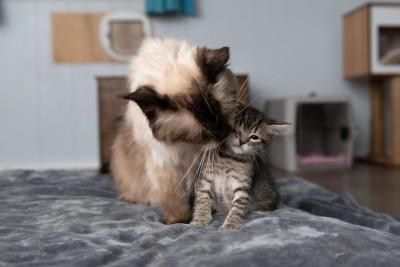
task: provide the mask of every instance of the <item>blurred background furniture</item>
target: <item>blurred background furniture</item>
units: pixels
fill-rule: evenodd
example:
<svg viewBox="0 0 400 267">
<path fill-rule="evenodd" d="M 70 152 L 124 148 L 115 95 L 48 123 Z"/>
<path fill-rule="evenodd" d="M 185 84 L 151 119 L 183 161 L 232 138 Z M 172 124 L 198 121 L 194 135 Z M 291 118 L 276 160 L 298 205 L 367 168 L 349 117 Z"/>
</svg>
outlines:
<svg viewBox="0 0 400 267">
<path fill-rule="evenodd" d="M 279 135 L 275 137 L 269 148 L 270 160 L 272 164 L 280 169 L 290 172 L 325 171 L 347 169 L 352 165 L 353 157 L 355 134 L 355 127 L 350 98 L 344 97 L 318 97 L 293 97 L 274 100 L 267 102 L 266 109 L 267 116 L 278 120 L 293 124 Z"/>
<path fill-rule="evenodd" d="M 98 91 L 98 102 L 99 134 L 100 170 L 103 174 L 109 171 L 109 165 L 112 142 L 119 124 L 122 119 L 122 115 L 127 101 L 121 97 L 128 89 L 126 76 L 104 76 L 102 77 L 97 77 Z"/>
<path fill-rule="evenodd" d="M 370 152 L 367 158 L 370 162 L 394 166 L 400 166 L 400 4 L 367 4 L 344 15 L 343 20 L 343 58 L 344 62 L 343 69 L 344 79 L 368 79 L 370 83 L 371 133 Z"/>
</svg>

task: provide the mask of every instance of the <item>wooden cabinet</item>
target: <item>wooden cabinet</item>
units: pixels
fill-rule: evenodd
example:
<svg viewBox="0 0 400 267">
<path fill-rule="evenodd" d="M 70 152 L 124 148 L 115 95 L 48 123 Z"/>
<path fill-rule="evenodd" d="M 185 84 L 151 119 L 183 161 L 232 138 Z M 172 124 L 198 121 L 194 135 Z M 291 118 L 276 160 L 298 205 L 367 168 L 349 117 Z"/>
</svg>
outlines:
<svg viewBox="0 0 400 267">
<path fill-rule="evenodd" d="M 393 75 L 400 75 L 400 4 L 383 4 L 375 3 L 362 6 L 348 13 L 343 16 L 343 74 L 345 78 L 375 77 Z"/>
<path fill-rule="evenodd" d="M 344 77 L 348 78 L 364 76 L 368 75 L 370 70 L 369 59 L 369 6 L 364 6 L 358 10 L 344 16 L 343 21 L 343 56 L 344 66 L 343 71 Z"/>
<path fill-rule="evenodd" d="M 127 101 L 121 98 L 123 95 L 128 92 L 127 79 L 124 77 L 97 77 L 98 89 L 98 110 L 99 118 L 99 138 L 100 142 L 99 146 L 101 166 L 101 172 L 108 172 L 111 155 L 110 155 L 112 143 L 116 133 L 116 131 L 122 118 L 123 111 Z"/>
<path fill-rule="evenodd" d="M 370 152 L 368 159 L 371 162 L 400 167 L 400 4 L 382 4 L 376 3 L 362 6 L 348 13 L 343 16 L 343 76 L 347 79 L 367 78 L 370 82 L 371 116 L 371 129 Z M 385 114 L 385 107 L 389 106 L 389 114 Z M 390 147 L 388 152 L 386 147 Z"/>
</svg>

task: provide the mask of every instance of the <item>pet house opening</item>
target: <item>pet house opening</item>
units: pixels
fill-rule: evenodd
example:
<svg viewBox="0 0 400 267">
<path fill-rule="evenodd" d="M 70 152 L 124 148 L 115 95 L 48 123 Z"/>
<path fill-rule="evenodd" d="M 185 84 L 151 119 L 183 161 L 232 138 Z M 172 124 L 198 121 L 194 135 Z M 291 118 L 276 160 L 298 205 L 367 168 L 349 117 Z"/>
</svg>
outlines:
<svg viewBox="0 0 400 267">
<path fill-rule="evenodd" d="M 296 141 L 297 159 L 299 166 L 305 167 L 310 166 L 343 165 L 346 161 L 346 157 L 349 147 L 350 124 L 348 106 L 346 103 L 304 103 L 297 106 Z"/>
</svg>

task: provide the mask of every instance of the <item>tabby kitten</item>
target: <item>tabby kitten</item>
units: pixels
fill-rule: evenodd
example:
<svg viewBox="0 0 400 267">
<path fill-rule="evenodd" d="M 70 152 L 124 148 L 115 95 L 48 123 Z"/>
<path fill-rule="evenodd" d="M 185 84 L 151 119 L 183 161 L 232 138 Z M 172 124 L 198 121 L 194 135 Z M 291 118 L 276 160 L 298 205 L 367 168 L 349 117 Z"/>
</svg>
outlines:
<svg viewBox="0 0 400 267">
<path fill-rule="evenodd" d="M 272 136 L 279 133 L 279 130 L 289 125 L 287 124 L 264 118 L 263 113 L 254 108 L 246 106 L 240 106 L 235 118 L 235 130 L 222 145 L 221 145 L 212 153 L 208 155 L 195 189 L 195 197 L 194 212 L 191 224 L 196 225 L 208 225 L 212 219 L 212 210 L 224 213 L 229 211 L 220 230 L 225 230 L 237 228 L 241 223 L 243 217 L 248 210 L 272 210 L 276 208 L 278 200 L 278 193 L 274 185 L 273 181 L 268 173 L 262 173 L 267 176 L 260 180 L 261 174 L 257 175 L 260 169 L 260 164 L 264 164 L 262 157 L 265 151 L 265 147 L 269 142 Z"/>
</svg>

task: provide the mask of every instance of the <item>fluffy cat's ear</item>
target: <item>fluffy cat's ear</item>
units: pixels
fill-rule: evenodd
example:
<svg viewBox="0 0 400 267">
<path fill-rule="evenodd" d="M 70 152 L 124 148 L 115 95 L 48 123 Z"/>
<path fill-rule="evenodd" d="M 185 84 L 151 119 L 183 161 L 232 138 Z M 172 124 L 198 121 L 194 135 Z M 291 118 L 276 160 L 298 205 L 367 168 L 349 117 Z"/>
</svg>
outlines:
<svg viewBox="0 0 400 267">
<path fill-rule="evenodd" d="M 122 98 L 129 100 L 136 102 L 148 119 L 151 121 L 154 119 L 158 111 L 169 109 L 173 109 L 175 108 L 171 101 L 166 97 L 162 96 L 158 93 L 150 86 L 142 86 L 138 88 L 133 92 L 126 95 Z"/>
<path fill-rule="evenodd" d="M 216 49 L 200 48 L 198 52 L 198 63 L 202 71 L 207 78 L 209 83 L 215 83 L 218 75 L 227 65 L 230 55 L 228 47 L 221 47 L 223 48 Z"/>
<path fill-rule="evenodd" d="M 275 136 L 279 135 L 287 128 L 292 124 L 284 122 L 266 118 L 265 121 L 267 125 L 269 130 L 269 134 Z"/>
</svg>

